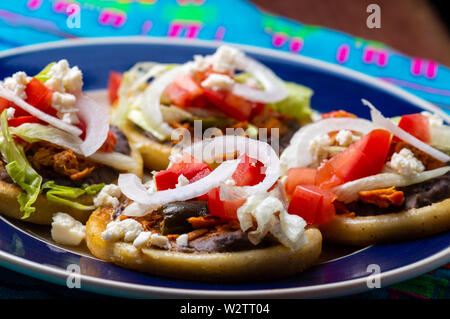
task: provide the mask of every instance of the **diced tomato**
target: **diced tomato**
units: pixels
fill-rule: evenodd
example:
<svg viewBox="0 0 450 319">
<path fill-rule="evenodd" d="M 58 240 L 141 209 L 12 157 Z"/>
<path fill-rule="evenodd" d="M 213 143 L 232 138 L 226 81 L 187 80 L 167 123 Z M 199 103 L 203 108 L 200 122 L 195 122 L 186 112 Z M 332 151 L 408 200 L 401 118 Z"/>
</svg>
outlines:
<svg viewBox="0 0 450 319">
<path fill-rule="evenodd" d="M 391 140 L 391 136 L 390 132 L 382 129 L 377 129 L 372 131 L 359 140 L 348 147 L 347 149 L 333 157 L 329 160 L 324 162 L 318 169 L 316 177 L 316 184 L 324 188 L 333 187 L 353 180 L 380 173 L 386 161 L 390 146 Z"/>
<path fill-rule="evenodd" d="M 9 107 L 14 107 L 14 104 L 8 100 L 0 97 L 0 114 L 6 109 L 11 108 Z"/>
<path fill-rule="evenodd" d="M 165 170 L 158 172 L 155 176 L 155 181 L 158 191 L 164 190 L 171 189 L 175 188 L 178 183 L 178 179 L 181 174 L 185 176 L 189 181 L 191 183 L 196 181 L 204 177 L 209 174 L 212 170 L 206 163 L 200 162 L 189 156 L 184 156 L 180 161 L 175 163 L 169 168 Z"/>
<path fill-rule="evenodd" d="M 288 208 L 288 213 L 297 215 L 301 217 L 309 224 L 318 225 L 330 221 L 335 215 L 335 208 L 333 204 L 334 200 L 338 197 L 332 192 L 313 185 L 300 185 L 296 187 Z"/>
<path fill-rule="evenodd" d="M 11 102 L 5 99 L 0 97 L 0 113 L 4 112 L 2 111 L 10 107 Z"/>
<path fill-rule="evenodd" d="M 180 107 L 194 106 L 196 98 L 201 97 L 203 93 L 203 89 L 196 82 L 191 75 L 186 74 L 179 77 L 167 87 L 164 93 L 174 104 Z"/>
<path fill-rule="evenodd" d="M 339 111 L 334 111 L 327 113 L 322 114 L 322 118 L 333 118 L 346 117 L 357 118 L 357 116 L 352 113 L 350 113 L 346 111 L 342 110 L 337 110 Z"/>
<path fill-rule="evenodd" d="M 241 160 L 231 178 L 236 182 L 236 186 L 252 186 L 257 184 L 264 180 L 266 174 L 263 172 L 264 166 L 262 163 L 249 157 L 245 153 L 243 159 Z"/>
<path fill-rule="evenodd" d="M 235 172 L 233 173 L 232 178 L 235 182 L 236 186 L 253 186 L 261 182 L 265 177 L 263 170 L 264 166 L 263 164 L 249 157 L 245 154 L 241 160 Z M 215 188 L 208 193 L 208 205 L 209 213 L 212 215 L 228 219 L 237 219 L 237 209 L 242 206 L 245 200 L 224 201 L 220 199 L 220 188 Z"/>
<path fill-rule="evenodd" d="M 431 135 L 430 130 L 429 121 L 427 117 L 419 113 L 414 114 L 403 115 L 400 120 L 398 126 L 410 134 L 417 138 L 426 143 L 430 143 L 431 139 Z M 395 140 L 399 140 L 396 137 Z"/>
<path fill-rule="evenodd" d="M 222 91 L 218 91 L 210 89 L 204 89 L 204 93 L 211 103 L 221 111 L 225 114 L 239 121 L 245 121 L 249 120 L 252 115 L 252 113 L 256 108 L 256 112 L 258 111 L 258 107 L 255 102 L 252 102 L 245 99 L 230 92 Z"/>
<path fill-rule="evenodd" d="M 249 119 L 252 113 L 255 108 L 255 103 L 247 100 L 244 98 L 234 94 L 230 92 L 227 92 L 224 102 L 225 104 L 225 110 L 222 108 L 221 110 L 226 114 L 240 121 L 244 121 Z"/>
<path fill-rule="evenodd" d="M 222 201 L 220 198 L 220 188 L 215 188 L 208 192 L 208 210 L 211 215 L 226 219 L 237 219 L 237 209 L 245 203 L 245 199 L 240 200 L 228 201 Z"/>
<path fill-rule="evenodd" d="M 42 82 L 35 78 L 31 78 L 33 79 L 26 85 L 25 91 L 27 98 L 25 101 L 33 106 L 46 113 L 53 116 L 56 116 L 57 112 L 52 106 L 52 100 L 53 92 L 45 86 Z"/>
<path fill-rule="evenodd" d="M 299 168 L 291 168 L 288 170 L 286 182 L 285 187 L 287 194 L 291 196 L 298 185 L 314 185 L 315 183 L 317 173 L 317 169 L 311 168 L 297 167 Z"/>
<path fill-rule="evenodd" d="M 107 137 L 105 141 L 101 147 L 100 147 L 99 151 L 108 153 L 113 151 L 117 142 L 117 140 L 114 134 L 110 129 L 108 132 L 108 133 Z"/>
<path fill-rule="evenodd" d="M 29 123 L 41 123 L 41 122 L 38 118 L 34 116 L 28 115 L 29 116 L 25 116 L 15 117 L 8 120 L 8 126 L 11 127 L 16 127 L 22 125 L 20 124 Z"/>
<path fill-rule="evenodd" d="M 123 74 L 118 72 L 112 71 L 111 71 L 109 75 L 108 84 L 108 91 L 109 101 L 111 105 L 117 100 L 118 96 L 118 91 L 121 84 L 123 78 Z"/>
<path fill-rule="evenodd" d="M 86 135 L 86 128 L 87 130 L 85 122 L 84 123 L 83 119 L 79 119 L 79 123 L 75 125 L 75 126 L 79 128 L 82 132 L 80 135 L 80 137 L 83 141 Z"/>
<path fill-rule="evenodd" d="M 23 110 L 10 101 L 0 97 L 0 114 L 6 109 L 13 107 L 15 110 L 14 116 L 20 117 L 21 116 L 26 116 L 30 115 L 29 113 Z"/>
<path fill-rule="evenodd" d="M 265 104 L 261 103 L 259 103 L 255 102 L 254 104 L 253 102 L 251 114 L 250 118 L 252 119 L 258 115 L 261 114 L 265 107 Z"/>
</svg>

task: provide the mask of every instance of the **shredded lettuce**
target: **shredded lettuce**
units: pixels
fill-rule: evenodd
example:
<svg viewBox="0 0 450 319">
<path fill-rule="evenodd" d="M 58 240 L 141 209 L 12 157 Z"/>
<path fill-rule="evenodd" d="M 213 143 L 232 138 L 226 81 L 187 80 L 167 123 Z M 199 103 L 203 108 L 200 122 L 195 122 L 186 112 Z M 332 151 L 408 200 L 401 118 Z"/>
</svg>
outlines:
<svg viewBox="0 0 450 319">
<path fill-rule="evenodd" d="M 126 123 L 130 111 L 134 109 L 140 110 L 143 102 L 142 99 L 143 93 L 147 86 L 147 82 L 176 66 L 176 64 L 162 64 L 154 62 L 141 62 L 136 64 L 129 70 L 123 74 L 123 78 L 118 93 L 119 97 L 117 105 L 112 115 L 111 123 L 119 127 L 123 127 Z"/>
<path fill-rule="evenodd" d="M 91 210 L 95 208 L 93 205 L 84 205 L 80 203 L 73 201 L 68 199 L 76 199 L 81 196 L 86 194 L 89 195 L 93 195 L 99 192 L 104 186 L 104 184 L 96 184 L 84 186 L 80 188 L 71 187 L 65 186 L 55 185 L 54 181 L 48 181 L 42 185 L 42 191 L 46 191 L 46 196 L 47 200 L 65 205 L 76 209 L 83 210 Z"/>
<path fill-rule="evenodd" d="M 24 192 L 21 192 L 18 196 L 18 201 L 20 205 L 20 211 L 24 213 L 22 220 L 27 218 L 36 210 L 32 206 L 36 200 L 39 194 L 42 181 L 42 177 L 35 171 L 28 161 L 26 157 L 22 146 L 16 144 L 12 136 L 9 131 L 7 119 L 7 112 L 5 109 L 1 115 L 0 124 L 1 122 L 2 139 L 0 142 L 0 150 L 7 163 L 5 168 L 11 178 Z"/>
<path fill-rule="evenodd" d="M 34 77 L 39 80 L 43 83 L 44 83 L 52 77 L 48 75 L 48 74 L 52 66 L 56 64 L 56 62 L 53 62 L 49 64 Z"/>
<path fill-rule="evenodd" d="M 313 112 L 310 107 L 310 99 L 313 94 L 313 90 L 309 88 L 299 84 L 291 82 L 284 82 L 288 92 L 288 96 L 283 100 L 279 102 L 275 103 L 269 104 L 267 106 L 281 113 L 292 116 L 302 121 L 309 122 Z"/>
<path fill-rule="evenodd" d="M 42 140 L 70 149 L 79 154 L 81 154 L 81 145 L 83 141 L 78 137 L 54 127 L 49 125 L 45 125 L 34 123 L 24 123 L 17 127 L 11 127 L 10 129 L 11 133 L 17 136 L 30 143 L 36 142 Z"/>
<path fill-rule="evenodd" d="M 128 119 L 138 126 L 142 129 L 149 132 L 155 137 L 161 141 L 164 141 L 166 138 L 166 136 L 162 134 L 155 128 L 152 125 L 149 121 L 147 121 L 143 114 L 141 110 L 134 109 L 134 110 L 129 111 L 128 115 Z"/>
</svg>

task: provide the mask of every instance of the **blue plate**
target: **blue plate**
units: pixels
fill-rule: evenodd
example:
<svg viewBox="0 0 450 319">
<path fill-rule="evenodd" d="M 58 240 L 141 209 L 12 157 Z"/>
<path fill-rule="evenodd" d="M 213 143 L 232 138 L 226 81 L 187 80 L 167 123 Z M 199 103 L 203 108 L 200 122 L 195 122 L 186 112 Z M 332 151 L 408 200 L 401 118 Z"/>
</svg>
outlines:
<svg viewBox="0 0 450 319">
<path fill-rule="evenodd" d="M 130 271 L 99 260 L 80 250 L 72 250 L 56 246 L 31 225 L 0 218 L 0 265 L 22 273 L 63 285 L 80 282 L 81 289 L 107 294 L 134 297 L 278 297 L 327 297 L 350 294 L 367 290 L 379 283 L 384 287 L 426 272 L 447 263 L 450 258 L 450 232 L 419 240 L 387 245 L 374 245 L 355 252 L 335 247 L 330 250 L 340 251 L 331 259 L 323 262 L 298 275 L 280 280 L 237 284 L 210 284 L 157 277 Z M 0 53 L 0 79 L 21 70 L 33 75 L 38 73 L 42 67 L 53 61 L 65 58 L 73 65 L 78 65 L 84 74 L 85 89 L 90 90 L 104 89 L 107 84 L 108 75 L 111 70 L 125 71 L 138 61 L 183 62 L 191 59 L 194 54 L 211 54 L 219 44 L 214 42 L 139 38 L 109 38 L 65 41 L 19 48 Z M 367 118 L 369 114 L 368 109 L 361 104 L 361 97 L 369 100 L 387 116 L 393 116 L 427 110 L 438 113 L 448 120 L 448 116 L 433 105 L 398 88 L 369 76 L 328 63 L 283 52 L 244 46 L 238 46 L 273 70 L 283 79 L 300 83 L 313 89 L 312 107 L 322 112 L 334 110 L 341 108 Z"/>
</svg>

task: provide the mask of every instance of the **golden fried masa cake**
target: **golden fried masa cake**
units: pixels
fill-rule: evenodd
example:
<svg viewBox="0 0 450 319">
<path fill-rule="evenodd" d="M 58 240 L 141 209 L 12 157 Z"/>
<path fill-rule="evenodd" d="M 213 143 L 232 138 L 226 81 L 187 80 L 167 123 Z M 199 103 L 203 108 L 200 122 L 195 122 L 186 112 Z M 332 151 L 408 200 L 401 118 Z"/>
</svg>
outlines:
<svg viewBox="0 0 450 319">
<path fill-rule="evenodd" d="M 123 267 L 147 273 L 181 279 L 215 282 L 244 281 L 278 278 L 298 273 L 310 267 L 316 263 L 321 252 L 322 235 L 317 228 L 309 228 L 305 230 L 306 243 L 299 250 L 292 250 L 282 245 L 273 238 L 267 238 L 257 245 L 250 244 L 246 235 L 234 224 L 220 224 L 219 220 L 214 218 L 206 219 L 197 218 L 197 223 L 205 223 L 199 228 L 187 228 L 186 233 L 165 235 L 169 242 L 160 239 L 162 248 L 155 245 L 150 246 L 144 245 L 137 248 L 132 242 L 118 241 L 107 241 L 101 237 L 114 215 L 114 208 L 98 208 L 90 217 L 86 225 L 86 242 L 89 249 L 96 257 Z M 188 245 L 180 246 L 182 237 L 187 237 Z M 156 242 L 161 233 L 153 232 Z M 143 224 L 151 218 L 142 220 Z M 190 221 L 195 224 L 194 219 Z M 156 229 L 156 225 L 151 228 Z"/>
<path fill-rule="evenodd" d="M 450 230 L 450 172 L 442 176 L 417 184 L 397 189 L 403 193 L 404 201 L 401 206 L 392 206 L 383 208 L 360 200 L 352 203 L 346 208 L 347 213 L 338 214 L 329 222 L 319 226 L 326 240 L 332 242 L 358 246 L 406 240 L 429 236 Z"/>
<path fill-rule="evenodd" d="M 190 280 L 199 280 L 215 282 L 271 279 L 295 274 L 315 264 L 321 252 L 322 235 L 316 227 L 305 227 L 306 223 L 300 216 L 289 214 L 284 190 L 279 181 L 279 158 L 272 147 L 264 142 L 240 136 L 220 136 L 209 140 L 199 141 L 190 147 L 184 148 L 178 156 L 171 157 L 172 162 L 167 169 L 154 173 L 153 178 L 143 184 L 141 180 L 132 174 L 120 175 L 118 185 L 122 194 L 115 194 L 117 200 L 105 200 L 105 204 L 92 214 L 86 225 L 86 245 L 95 256 L 122 266 L 158 275 Z M 219 166 L 207 164 L 212 158 L 221 159 Z M 201 148 L 218 151 L 213 153 L 197 152 Z M 224 145 L 231 146 L 228 150 L 223 149 Z"/>
</svg>

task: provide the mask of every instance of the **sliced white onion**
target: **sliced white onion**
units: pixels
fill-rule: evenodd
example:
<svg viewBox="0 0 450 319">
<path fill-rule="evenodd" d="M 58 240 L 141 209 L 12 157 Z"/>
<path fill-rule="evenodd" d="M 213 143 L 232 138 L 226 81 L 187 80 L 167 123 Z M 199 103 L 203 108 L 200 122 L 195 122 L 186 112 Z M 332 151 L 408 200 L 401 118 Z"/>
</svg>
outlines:
<svg viewBox="0 0 450 319">
<path fill-rule="evenodd" d="M 80 147 L 81 147 L 81 153 L 85 156 L 89 156 L 93 154 L 102 146 L 106 139 L 108 134 L 109 128 L 108 116 L 103 107 L 90 98 L 85 94 L 81 94 L 76 97 L 76 106 L 78 109 L 78 115 L 84 122 L 86 126 L 86 135 L 84 140 Z"/>
<path fill-rule="evenodd" d="M 161 106 L 160 102 L 162 94 L 169 84 L 170 84 L 178 77 L 188 72 L 187 67 L 184 65 L 175 67 L 162 74 L 153 80 L 148 86 L 144 92 L 143 98 L 142 109 L 144 115 L 154 128 L 160 132 L 162 136 L 169 137 L 173 130 L 163 119 L 163 116 L 160 108 Z"/>
<path fill-rule="evenodd" d="M 117 152 L 109 152 L 111 153 L 103 152 L 99 152 L 99 151 L 87 157 L 95 162 L 96 162 L 116 169 L 120 171 L 125 171 L 132 172 L 139 171 L 140 167 L 136 161 L 130 156 Z"/>
<path fill-rule="evenodd" d="M 363 178 L 346 183 L 333 188 L 333 190 L 338 197 L 338 200 L 347 203 L 354 201 L 358 199 L 358 192 L 362 191 L 366 191 L 394 186 L 399 187 L 411 185 L 423 182 L 443 175 L 450 171 L 450 165 L 436 169 L 422 172 L 415 175 L 411 175 L 407 176 L 394 173 L 383 173 Z"/>
<path fill-rule="evenodd" d="M 124 211 L 124 215 L 131 214 L 128 216 L 143 216 L 147 211 L 168 203 L 176 201 L 185 201 L 205 194 L 211 190 L 219 186 L 221 182 L 230 178 L 236 169 L 239 162 L 236 160 L 231 160 L 223 163 L 207 176 L 197 181 L 190 184 L 173 189 L 149 193 L 138 177 L 133 174 L 123 174 L 119 175 L 118 184 L 123 194 L 137 203 L 143 205 L 146 209 Z"/>
<path fill-rule="evenodd" d="M 359 132 L 365 134 L 380 127 L 368 120 L 357 118 L 326 118 L 305 126 L 295 133 L 290 142 L 290 145 L 285 149 L 280 158 L 282 174 L 286 174 L 288 169 L 294 167 L 306 167 L 313 162 L 313 158 L 309 149 L 310 142 L 317 136 L 344 129 Z"/>
<path fill-rule="evenodd" d="M 402 140 L 406 142 L 420 150 L 441 161 L 446 163 L 450 161 L 450 156 L 434 148 L 428 144 L 423 142 L 405 131 L 396 125 L 390 120 L 382 115 L 382 113 L 374 107 L 371 103 L 364 99 L 362 99 L 363 104 L 368 106 L 371 110 L 372 121 L 383 128 L 389 130 L 393 134 Z"/>
<path fill-rule="evenodd" d="M 0 83 L 0 97 L 1 97 L 13 103 L 25 111 L 43 121 L 53 126 L 69 133 L 78 136 L 82 134 L 82 130 L 77 127 L 73 125 L 68 124 L 61 120 L 55 117 L 49 115 L 45 113 L 26 102 L 22 99 L 6 88 Z"/>
<path fill-rule="evenodd" d="M 232 93 L 238 95 L 252 101 L 264 103 L 275 103 L 283 100 L 288 96 L 287 90 L 282 80 L 276 76 L 274 72 L 259 62 L 246 56 L 244 56 L 240 62 L 239 65 L 242 70 L 250 74 L 258 81 L 259 81 L 264 88 L 264 90 L 256 89 L 244 84 L 236 83 L 232 86 Z"/>
<path fill-rule="evenodd" d="M 245 198 L 258 192 L 265 192 L 276 183 L 280 175 L 280 164 L 279 159 L 274 149 L 268 144 L 264 142 L 240 136 L 229 135 L 227 136 L 220 136 L 215 138 L 194 143 L 192 146 L 183 149 L 182 151 L 191 155 L 196 158 L 206 162 L 212 161 L 223 155 L 236 153 L 237 151 L 238 155 L 246 154 L 250 157 L 259 161 L 265 166 L 265 177 L 263 181 L 256 185 L 252 186 L 236 186 L 222 183 L 220 190 L 220 198 L 223 200 L 232 200 Z"/>
</svg>

